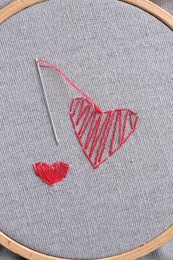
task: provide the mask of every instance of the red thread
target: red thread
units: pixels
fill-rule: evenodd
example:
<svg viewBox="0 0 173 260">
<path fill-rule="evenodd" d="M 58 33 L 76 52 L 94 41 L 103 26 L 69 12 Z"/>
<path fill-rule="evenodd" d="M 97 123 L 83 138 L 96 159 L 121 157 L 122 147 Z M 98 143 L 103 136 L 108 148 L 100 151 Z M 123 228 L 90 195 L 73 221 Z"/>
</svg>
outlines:
<svg viewBox="0 0 173 260">
<path fill-rule="evenodd" d="M 63 71 L 62 71 L 58 68 L 48 62 L 44 60 L 39 60 L 38 59 L 37 64 L 39 64 L 40 67 L 49 67 L 53 69 L 59 73 L 60 73 L 62 77 L 64 77 L 65 80 L 74 88 L 80 93 L 84 96 L 85 96 L 88 101 L 93 104 L 98 111 L 101 111 L 99 107 L 90 99 L 90 97 L 81 90 L 79 90 L 81 89 L 65 75 Z M 43 64 L 45 63 L 46 65 Z"/>
<path fill-rule="evenodd" d="M 69 165 L 63 162 L 58 163 L 58 162 L 53 163 L 52 165 L 42 162 L 37 162 L 39 163 L 34 164 L 33 167 L 36 174 L 38 176 L 46 183 L 51 186 L 55 183 L 58 182 L 62 181 L 66 176 L 69 169 Z"/>
<path fill-rule="evenodd" d="M 37 63 L 42 67 L 49 67 L 53 69 L 62 75 L 69 84 L 85 97 L 77 98 L 73 99 L 70 108 L 70 116 L 74 130 L 80 144 L 85 155 L 86 155 L 94 169 L 98 167 L 117 151 L 121 148 L 124 143 L 129 139 L 131 135 L 135 132 L 137 123 L 139 118 L 136 112 L 126 108 L 116 108 L 113 110 L 103 112 L 91 99 L 91 98 L 82 91 L 58 68 L 44 60 L 39 60 Z"/>
<path fill-rule="evenodd" d="M 70 111 L 70 116 L 75 133 L 84 152 L 94 169 L 98 167 L 117 151 L 118 151 L 134 132 L 136 130 L 136 126 L 138 119 L 138 115 L 130 109 L 120 108 L 113 110 L 102 112 L 96 110 L 86 99 L 82 98 L 76 98 L 72 100 Z M 78 105 L 76 110 L 76 102 Z M 85 109 L 89 107 L 91 109 Z"/>
</svg>

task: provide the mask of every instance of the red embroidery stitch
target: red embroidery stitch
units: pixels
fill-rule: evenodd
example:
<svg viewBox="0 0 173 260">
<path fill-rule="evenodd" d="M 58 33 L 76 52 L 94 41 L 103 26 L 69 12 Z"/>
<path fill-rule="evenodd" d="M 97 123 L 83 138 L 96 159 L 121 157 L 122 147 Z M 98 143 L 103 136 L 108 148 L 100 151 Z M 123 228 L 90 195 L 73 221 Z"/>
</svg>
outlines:
<svg viewBox="0 0 173 260">
<path fill-rule="evenodd" d="M 73 99 L 71 104 L 70 111 L 70 116 L 75 133 L 78 139 L 83 151 L 89 160 L 94 169 L 98 167 L 122 147 L 122 146 L 136 130 L 136 126 L 139 118 L 136 112 L 126 108 L 116 108 L 113 110 L 103 112 L 91 99 L 88 95 L 87 95 L 66 76 L 60 69 L 49 63 L 43 60 L 36 61 L 42 67 L 49 67 L 53 69 L 62 75 L 68 83 L 86 98 L 77 98 Z"/>
<path fill-rule="evenodd" d="M 46 183 L 51 186 L 55 183 L 58 182 L 62 181 L 66 176 L 69 169 L 69 165 L 63 162 L 58 163 L 58 162 L 53 163 L 52 165 L 42 162 L 37 162 L 39 163 L 34 164 L 33 168 L 34 168 L 35 173 Z"/>
<path fill-rule="evenodd" d="M 132 133 L 136 130 L 136 126 L 138 121 L 138 117 L 136 113 L 129 109 L 124 108 L 107 111 L 103 112 L 98 110 L 90 103 L 84 98 L 76 98 L 72 100 L 70 111 L 70 116 L 73 126 L 76 135 L 83 150 L 93 167 L 95 169 L 108 159 L 108 157 L 113 155 L 117 150 L 121 148 L 124 143 L 128 140 Z"/>
</svg>

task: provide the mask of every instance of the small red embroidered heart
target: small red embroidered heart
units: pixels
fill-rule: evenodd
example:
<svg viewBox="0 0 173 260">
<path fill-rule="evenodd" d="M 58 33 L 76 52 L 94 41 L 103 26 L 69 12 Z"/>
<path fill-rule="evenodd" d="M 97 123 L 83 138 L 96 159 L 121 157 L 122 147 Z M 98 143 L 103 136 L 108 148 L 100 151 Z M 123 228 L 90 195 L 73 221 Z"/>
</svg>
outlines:
<svg viewBox="0 0 173 260">
<path fill-rule="evenodd" d="M 138 115 L 133 111 L 129 109 L 125 108 L 116 108 L 113 110 L 103 112 L 96 104 L 94 104 L 85 98 L 76 98 L 72 100 L 70 111 L 70 116 L 73 126 L 76 135 L 78 139 L 83 151 L 90 162 L 94 169 L 98 167 L 117 151 L 118 151 L 134 132 L 138 121 Z"/>
<path fill-rule="evenodd" d="M 62 181 L 66 176 L 69 168 L 69 165 L 63 162 L 57 163 L 59 162 L 56 162 L 52 164 L 51 165 L 43 162 L 39 162 L 35 164 L 34 165 L 33 167 L 35 172 L 42 180 L 43 181 L 49 185 L 52 186 L 54 183 Z"/>
</svg>

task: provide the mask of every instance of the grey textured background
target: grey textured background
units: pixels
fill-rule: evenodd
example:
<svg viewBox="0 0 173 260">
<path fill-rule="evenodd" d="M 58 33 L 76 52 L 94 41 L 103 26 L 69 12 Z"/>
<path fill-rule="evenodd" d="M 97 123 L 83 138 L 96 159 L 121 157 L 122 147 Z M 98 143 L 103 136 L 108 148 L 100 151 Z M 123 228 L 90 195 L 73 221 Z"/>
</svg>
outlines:
<svg viewBox="0 0 173 260">
<path fill-rule="evenodd" d="M 132 6 L 111 0 L 97 1 L 58 1 L 52 0 L 19 13 L 1 26 L 0 78 L 1 118 L 0 136 L 1 148 L 1 173 L 0 228 L 14 239 L 32 248 L 49 254 L 66 257 L 103 257 L 124 252 L 142 244 L 159 234 L 173 222 L 173 120 L 173 91 L 172 87 L 173 57 L 173 34 L 167 27 L 151 16 Z M 94 171 L 80 149 L 72 128 L 68 113 L 71 99 L 78 94 L 69 87 L 58 75 L 46 69 L 43 73 L 57 129 L 61 142 L 59 147 L 55 146 L 34 62 L 36 56 L 52 62 L 62 69 L 86 92 L 105 110 L 110 108 L 126 106 L 137 111 L 140 117 L 137 131 L 123 148 L 98 169 Z M 70 163 L 71 169 L 67 179 L 51 188 L 39 180 L 32 171 L 32 164 L 40 160 L 50 162 L 57 160 L 63 160 Z M 167 244 L 162 250 L 153 253 L 150 259 L 164 259 L 171 259 L 171 244 Z"/>
<path fill-rule="evenodd" d="M 173 14 L 173 1 L 167 0 L 152 0 L 152 2 L 160 6 L 167 11 L 172 14 Z"/>
</svg>

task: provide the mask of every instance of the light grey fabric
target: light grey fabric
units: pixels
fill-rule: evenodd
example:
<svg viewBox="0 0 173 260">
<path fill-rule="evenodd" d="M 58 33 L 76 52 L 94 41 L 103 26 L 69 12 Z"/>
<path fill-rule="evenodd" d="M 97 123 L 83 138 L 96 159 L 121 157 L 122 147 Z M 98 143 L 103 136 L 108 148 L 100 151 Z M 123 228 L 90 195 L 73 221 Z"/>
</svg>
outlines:
<svg viewBox="0 0 173 260">
<path fill-rule="evenodd" d="M 173 1 L 167 0 L 152 0 L 152 2 L 158 5 L 170 13 L 173 14 Z"/>
<path fill-rule="evenodd" d="M 39 251 L 57 256 L 88 258 L 109 256 L 124 252 L 145 243 L 160 233 L 173 223 L 173 87 L 173 44 L 173 36 L 172 31 L 152 16 L 132 6 L 112 0 L 94 1 L 68 0 L 62 1 L 52 0 L 30 8 L 16 15 L 1 26 L 0 76 L 1 118 L 0 139 L 1 147 L 0 228 L 11 237 L 27 246 Z M 80 96 L 57 75 L 48 69 L 42 69 L 56 127 L 61 144 L 56 146 L 51 129 L 34 61 L 35 57 L 43 58 L 59 66 L 85 92 L 104 110 L 120 107 L 128 107 L 138 112 L 140 118 L 136 132 L 120 151 L 113 156 L 97 170 L 93 170 L 89 162 L 84 155 L 75 136 L 69 117 L 69 108 L 72 98 Z M 45 184 L 34 174 L 32 166 L 35 162 L 42 161 L 52 162 L 61 160 L 68 162 L 71 168 L 67 179 L 51 188 Z"/>
<path fill-rule="evenodd" d="M 11 252 L 5 248 L 0 245 L 0 260 L 20 260 L 25 259 Z"/>
<path fill-rule="evenodd" d="M 0 8 L 2 8 L 11 3 L 11 1 L 9 0 L 1 0 L 0 3 Z"/>
</svg>

